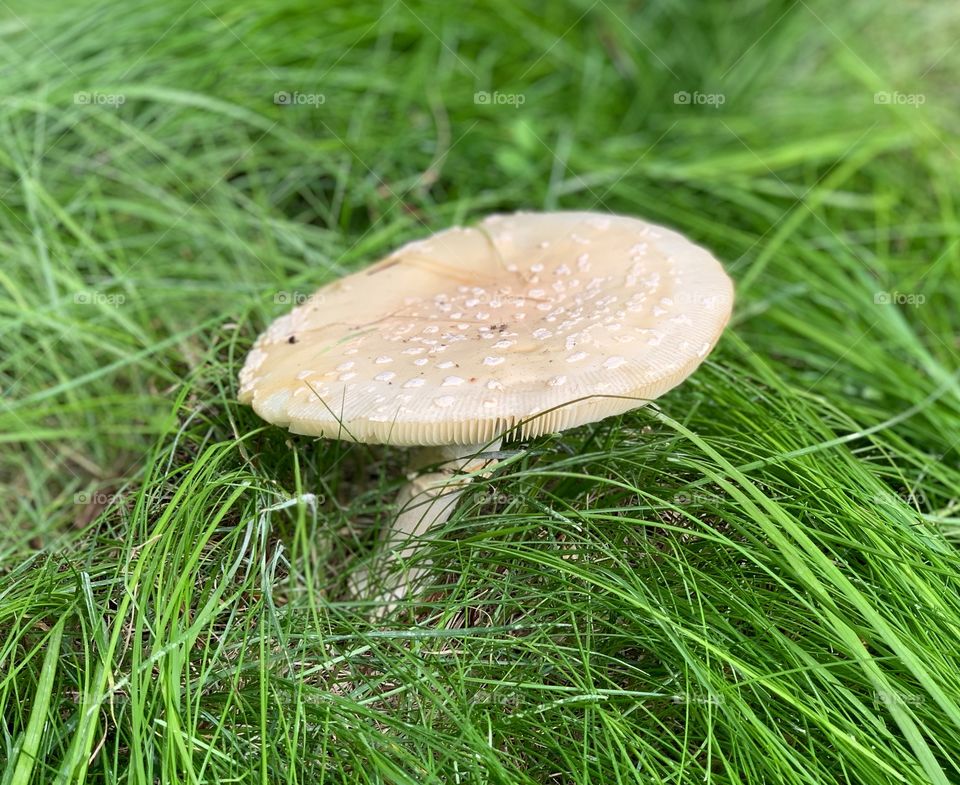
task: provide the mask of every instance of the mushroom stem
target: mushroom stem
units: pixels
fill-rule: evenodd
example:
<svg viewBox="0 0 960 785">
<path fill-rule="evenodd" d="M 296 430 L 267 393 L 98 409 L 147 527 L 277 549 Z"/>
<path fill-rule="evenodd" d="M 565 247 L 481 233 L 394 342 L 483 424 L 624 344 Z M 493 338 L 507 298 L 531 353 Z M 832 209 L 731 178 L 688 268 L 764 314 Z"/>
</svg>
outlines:
<svg viewBox="0 0 960 785">
<path fill-rule="evenodd" d="M 354 596 L 363 596 L 370 584 L 379 584 L 382 591 L 377 600 L 384 605 L 383 612 L 389 612 L 427 570 L 429 565 L 408 568 L 395 575 L 390 573 L 397 562 L 403 563 L 416 552 L 418 539 L 432 528 L 447 521 L 461 496 L 477 474 L 497 461 L 479 453 L 500 448 L 499 438 L 494 443 L 481 445 L 426 447 L 417 449 L 410 458 L 409 482 L 400 490 L 397 499 L 399 512 L 391 527 L 383 527 L 379 551 L 370 566 L 357 571 L 352 582 Z M 370 578 L 374 570 L 380 579 Z M 433 467 L 432 471 L 420 471 L 426 467 Z"/>
</svg>

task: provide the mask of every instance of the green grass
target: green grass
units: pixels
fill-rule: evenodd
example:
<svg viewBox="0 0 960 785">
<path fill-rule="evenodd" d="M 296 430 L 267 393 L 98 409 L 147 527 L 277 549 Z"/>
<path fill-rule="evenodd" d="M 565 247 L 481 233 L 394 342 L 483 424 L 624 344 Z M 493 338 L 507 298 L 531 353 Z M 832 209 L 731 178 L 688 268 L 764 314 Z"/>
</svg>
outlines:
<svg viewBox="0 0 960 785">
<path fill-rule="evenodd" d="M 329 3 L 111 2 L 91 9 L 18 1 L 0 7 L 0 782 L 647 783 L 960 783 L 960 257 L 957 9 L 950 3 L 820 2 L 489 3 L 485 10 L 440 2 Z M 738 283 L 738 305 L 730 328 L 705 367 L 652 408 L 525 444 L 511 444 L 497 472 L 468 493 L 442 534 L 419 551 L 434 563 L 432 585 L 381 622 L 345 591 L 350 572 L 370 551 L 403 477 L 403 451 L 291 437 L 235 403 L 236 373 L 255 335 L 293 299 L 417 236 L 500 209 L 609 209 L 672 225 L 714 250 Z M 275 105 L 277 91 L 324 96 L 322 105 Z M 513 103 L 475 104 L 476 91 L 497 91 Z"/>
</svg>

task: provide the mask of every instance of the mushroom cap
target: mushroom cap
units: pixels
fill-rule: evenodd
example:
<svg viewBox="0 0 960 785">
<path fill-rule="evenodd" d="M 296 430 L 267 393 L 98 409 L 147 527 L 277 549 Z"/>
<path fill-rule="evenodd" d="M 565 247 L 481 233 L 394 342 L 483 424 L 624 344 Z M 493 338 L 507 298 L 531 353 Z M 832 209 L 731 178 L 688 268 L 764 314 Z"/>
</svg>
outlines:
<svg viewBox="0 0 960 785">
<path fill-rule="evenodd" d="M 733 304 L 733 285 L 716 258 L 675 231 L 630 217 L 587 212 L 520 213 L 489 216 L 473 228 L 454 227 L 403 246 L 373 266 L 329 283 L 276 321 L 258 338 L 240 374 L 239 399 L 268 421 L 302 434 L 397 445 L 479 445 L 510 432 L 524 438 L 554 432 L 638 408 L 680 383 L 703 362 L 727 324 Z"/>
</svg>

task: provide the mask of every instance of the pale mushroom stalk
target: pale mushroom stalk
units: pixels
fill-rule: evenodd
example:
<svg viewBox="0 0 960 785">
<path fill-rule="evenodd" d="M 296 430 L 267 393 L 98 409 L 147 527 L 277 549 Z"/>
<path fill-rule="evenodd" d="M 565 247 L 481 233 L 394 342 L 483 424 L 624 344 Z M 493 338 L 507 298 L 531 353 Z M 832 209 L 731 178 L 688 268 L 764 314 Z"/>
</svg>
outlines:
<svg viewBox="0 0 960 785">
<path fill-rule="evenodd" d="M 423 536 L 449 519 L 460 498 L 478 474 L 493 467 L 497 460 L 488 453 L 499 449 L 500 438 L 491 443 L 418 448 L 413 450 L 409 462 L 408 483 L 400 489 L 396 501 L 398 513 L 391 526 L 382 527 L 379 547 L 371 564 L 355 572 L 351 580 L 351 589 L 354 596 L 365 597 L 371 584 L 378 584 L 381 592 L 376 599 L 386 613 L 402 599 L 428 570 L 430 565 L 425 562 L 416 567 L 406 569 L 405 564 L 414 555 Z M 380 580 L 371 580 L 371 571 L 379 576 Z"/>
</svg>

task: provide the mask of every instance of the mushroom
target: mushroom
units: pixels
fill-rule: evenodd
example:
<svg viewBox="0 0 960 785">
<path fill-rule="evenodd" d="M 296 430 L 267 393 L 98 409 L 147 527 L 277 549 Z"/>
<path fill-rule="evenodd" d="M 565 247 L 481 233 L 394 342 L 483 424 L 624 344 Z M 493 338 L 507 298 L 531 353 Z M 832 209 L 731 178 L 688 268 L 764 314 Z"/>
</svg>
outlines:
<svg viewBox="0 0 960 785">
<path fill-rule="evenodd" d="M 630 217 L 587 212 L 520 213 L 489 216 L 473 228 L 454 227 L 405 245 L 372 266 L 328 284 L 271 325 L 257 340 L 240 374 L 239 399 L 266 420 L 300 434 L 364 442 L 418 447 L 411 462 L 411 480 L 399 495 L 400 513 L 383 538 L 394 559 L 410 556 L 412 539 L 447 519 L 470 479 L 490 466 L 504 437 L 529 438 L 570 428 L 640 407 L 678 385 L 706 359 L 729 319 L 734 295 L 731 281 L 713 256 L 674 231 Z M 421 570 L 388 589 L 397 600 Z M 355 589 L 363 592 L 369 577 L 362 573 Z"/>
</svg>

